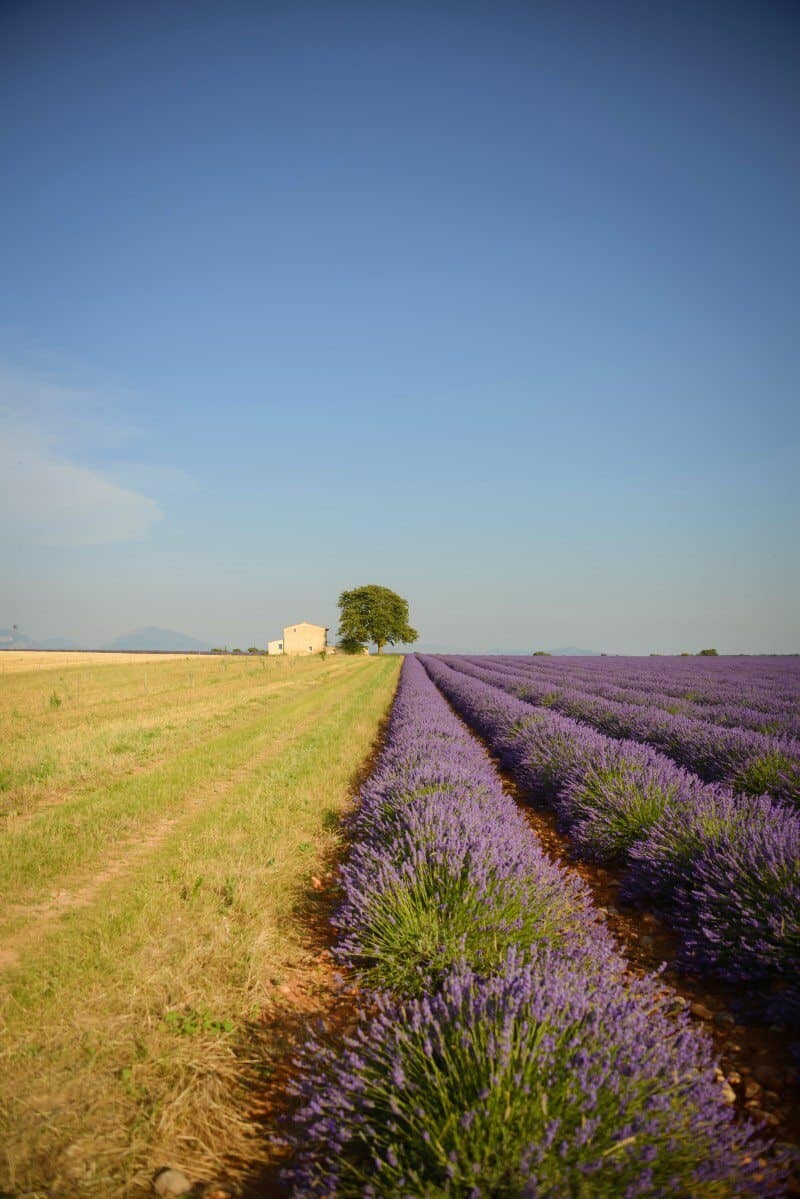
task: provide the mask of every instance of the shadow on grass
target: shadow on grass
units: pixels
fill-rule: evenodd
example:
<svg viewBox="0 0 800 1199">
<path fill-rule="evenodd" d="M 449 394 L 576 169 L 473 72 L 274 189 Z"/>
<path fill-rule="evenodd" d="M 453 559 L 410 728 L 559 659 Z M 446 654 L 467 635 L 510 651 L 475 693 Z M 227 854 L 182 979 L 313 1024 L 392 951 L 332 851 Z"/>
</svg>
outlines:
<svg viewBox="0 0 800 1199">
<path fill-rule="evenodd" d="M 293 919 L 303 932 L 300 941 L 304 964 L 292 972 L 291 981 L 275 980 L 276 998 L 247 1029 L 243 1053 L 251 1060 L 258 1059 L 255 1069 L 250 1068 L 249 1103 L 250 1118 L 262 1132 L 266 1155 L 255 1167 L 244 1162 L 231 1162 L 241 1178 L 238 1193 L 242 1199 L 286 1199 L 292 1188 L 283 1181 L 280 1174 L 290 1163 L 290 1152 L 280 1139 L 283 1131 L 289 1128 L 296 1102 L 289 1093 L 296 1055 L 311 1036 L 338 1046 L 358 1021 L 358 986 L 347 970 L 335 963 L 332 952 L 337 934 L 331 922 L 342 897 L 337 881 L 338 870 L 348 854 L 347 819 L 360 790 L 374 770 L 386 741 L 389 719 L 388 713 L 379 726 L 370 754 L 353 773 L 348 784 L 349 802 L 341 813 L 329 808 L 323 815 L 324 830 L 338 835 L 336 845 L 324 856 L 318 874 L 297 891 L 292 910 Z"/>
</svg>

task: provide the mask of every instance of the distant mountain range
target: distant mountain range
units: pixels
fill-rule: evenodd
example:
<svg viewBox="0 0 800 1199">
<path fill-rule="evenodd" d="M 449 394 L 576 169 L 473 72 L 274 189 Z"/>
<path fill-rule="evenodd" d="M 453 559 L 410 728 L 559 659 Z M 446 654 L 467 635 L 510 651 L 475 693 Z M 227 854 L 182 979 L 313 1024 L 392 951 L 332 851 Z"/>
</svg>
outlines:
<svg viewBox="0 0 800 1199">
<path fill-rule="evenodd" d="M 35 642 L 29 637 L 15 628 L 0 628 L 0 649 L 28 649 L 37 647 Z"/>
<path fill-rule="evenodd" d="M 123 635 L 99 647 L 81 644 L 71 639 L 58 637 L 36 640 L 14 628 L 0 628 L 0 649 L 11 649 L 30 650 L 35 649 L 54 650 L 101 649 L 111 651 L 207 652 L 211 649 L 210 645 L 180 632 L 148 626 Z"/>
<path fill-rule="evenodd" d="M 151 626 L 134 630 L 99 646 L 82 644 L 71 639 L 58 637 L 36 640 L 14 628 L 0 628 L 0 648 L 60 650 L 99 649 L 111 651 L 143 652 L 148 651 L 171 652 L 207 652 L 212 648 L 210 644 L 178 631 Z M 475 653 L 468 649 L 455 650 L 451 647 L 440 643 L 422 642 L 417 648 L 422 652 L 438 654 L 457 653 Z M 546 651 L 553 656 L 597 656 L 597 651 L 568 646 Z M 531 656 L 532 649 L 510 649 L 497 647 L 482 652 L 489 654 Z M 397 647 L 401 652 L 405 647 Z"/>
<path fill-rule="evenodd" d="M 130 651 L 138 651 L 207 652 L 212 648 L 209 643 L 203 642 L 180 632 L 154 627 L 147 627 L 125 634 L 102 646 L 103 650 Z"/>
</svg>

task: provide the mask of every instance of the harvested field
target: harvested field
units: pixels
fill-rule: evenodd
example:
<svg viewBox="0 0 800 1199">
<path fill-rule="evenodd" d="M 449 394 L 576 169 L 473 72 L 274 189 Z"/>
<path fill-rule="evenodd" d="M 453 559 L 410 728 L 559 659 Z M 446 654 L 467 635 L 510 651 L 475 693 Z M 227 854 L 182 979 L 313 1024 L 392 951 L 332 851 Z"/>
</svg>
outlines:
<svg viewBox="0 0 800 1199">
<path fill-rule="evenodd" d="M 50 670 L 62 670 L 69 667 L 86 667 L 98 665 L 133 665 L 157 661 L 181 660 L 194 661 L 218 656 L 214 655 L 158 652 L 95 651 L 8 650 L 0 653 L 0 674 Z"/>
<path fill-rule="evenodd" d="M 275 1028 L 262 1017 L 276 995 L 290 996 L 297 980 L 308 986 L 305 901 L 338 843 L 338 817 L 373 746 L 396 685 L 399 658 L 249 659 L 111 655 L 46 654 L 47 667 L 9 670 L 0 687 L 0 946 L 0 1062 L 0 1188 L 16 1196 L 136 1196 L 146 1194 L 153 1169 L 172 1161 L 196 1176 L 222 1171 L 234 1160 L 251 1169 L 263 1152 L 249 1097 L 274 1053 Z"/>
</svg>

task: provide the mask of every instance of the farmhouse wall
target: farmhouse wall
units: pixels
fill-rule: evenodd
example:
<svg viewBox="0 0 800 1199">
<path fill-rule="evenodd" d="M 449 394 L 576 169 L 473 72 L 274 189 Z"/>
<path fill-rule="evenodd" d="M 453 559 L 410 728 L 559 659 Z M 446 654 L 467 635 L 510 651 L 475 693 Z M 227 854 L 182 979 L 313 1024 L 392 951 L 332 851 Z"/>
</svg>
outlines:
<svg viewBox="0 0 800 1199">
<path fill-rule="evenodd" d="M 326 648 L 327 628 L 305 622 L 301 622 L 293 626 L 286 626 L 283 631 L 283 652 L 288 655 L 307 655 L 321 652 Z"/>
</svg>

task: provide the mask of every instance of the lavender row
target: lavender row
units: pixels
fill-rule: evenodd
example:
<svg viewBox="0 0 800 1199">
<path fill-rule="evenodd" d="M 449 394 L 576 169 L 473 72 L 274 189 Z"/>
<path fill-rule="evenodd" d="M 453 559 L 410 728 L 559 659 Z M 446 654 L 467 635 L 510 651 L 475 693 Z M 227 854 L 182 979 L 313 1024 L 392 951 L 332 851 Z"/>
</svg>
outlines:
<svg viewBox="0 0 800 1199">
<path fill-rule="evenodd" d="M 585 888 L 546 859 L 480 745 L 456 719 L 416 659 L 406 659 L 383 754 L 351 823 L 353 850 L 343 874 L 344 900 L 338 915 L 339 953 L 370 986 L 356 1033 L 337 1049 L 312 1041 L 300 1059 L 292 1177 L 296 1195 L 397 1197 L 566 1196 L 719 1196 L 780 1194 L 780 1167 L 767 1165 L 751 1127 L 736 1124 L 716 1082 L 708 1040 L 672 1011 L 670 994 L 654 980 L 631 981 L 603 926 L 595 920 Z"/>
<path fill-rule="evenodd" d="M 753 731 L 723 727 L 666 712 L 655 707 L 644 707 L 598 698 L 574 688 L 566 688 L 556 691 L 547 683 L 539 681 L 524 667 L 511 667 L 501 660 L 490 658 L 444 658 L 447 663 L 459 669 L 478 670 L 482 678 L 533 704 L 542 704 L 594 727 L 612 737 L 623 738 L 652 745 L 680 764 L 695 772 L 706 781 L 723 783 L 736 791 L 757 795 L 767 792 L 780 799 L 800 802 L 800 742 L 790 738 L 769 737 Z"/>
<path fill-rule="evenodd" d="M 540 670 L 523 659 L 473 658 L 464 660 L 515 681 L 516 685 L 507 684 L 511 692 L 536 703 L 544 703 L 568 715 L 591 724 L 612 736 L 623 737 L 652 744 L 708 781 L 720 781 L 753 795 L 769 791 L 781 798 L 800 798 L 800 742 L 794 737 L 765 735 L 752 730 L 723 726 L 696 718 L 661 710 L 657 703 L 620 702 L 593 694 L 581 686 L 554 685 L 541 677 Z"/>
<path fill-rule="evenodd" d="M 689 683 L 671 682 L 667 679 L 653 679 L 627 658 L 627 669 L 615 662 L 615 669 L 588 670 L 563 661 L 543 663 L 539 657 L 533 660 L 516 656 L 492 658 L 509 669 L 520 670 L 556 687 L 570 686 L 585 692 L 625 703 L 663 707 L 671 712 L 716 724 L 726 724 L 738 728 L 750 728 L 765 734 L 800 735 L 800 694 L 791 699 L 778 699 L 774 692 L 760 692 L 734 681 L 711 689 L 700 685 L 697 679 Z"/>
<path fill-rule="evenodd" d="M 501 659 L 511 664 L 521 664 L 548 678 L 564 678 L 593 686 L 604 684 L 692 703 L 711 709 L 738 704 L 763 714 L 796 715 L 800 706 L 800 691 L 786 677 L 782 684 L 777 677 L 769 686 L 754 686 L 752 681 L 733 672 L 713 681 L 698 671 L 677 677 L 666 674 L 655 675 L 641 668 L 640 660 L 630 659 L 614 660 L 613 667 L 604 664 L 591 670 L 574 659 L 522 658 L 518 656 L 506 656 Z"/>
<path fill-rule="evenodd" d="M 759 981 L 760 1009 L 779 1018 L 796 1019 L 800 1012 L 800 817 L 795 810 L 770 798 L 737 796 L 719 785 L 706 784 L 648 746 L 607 737 L 588 726 L 546 708 L 536 709 L 475 675 L 474 668 L 453 669 L 442 659 L 424 658 L 428 672 L 459 713 L 477 730 L 531 794 L 552 803 L 578 854 L 593 860 L 625 864 L 624 895 L 660 905 L 682 935 L 684 963 L 731 980 Z"/>
<path fill-rule="evenodd" d="M 379 768 L 364 787 L 349 830 L 352 844 L 349 860 L 340 872 L 344 899 L 335 921 L 342 931 L 337 952 L 370 986 L 420 994 L 435 989 L 444 973 L 464 958 L 484 971 L 491 971 L 510 946 L 540 942 L 563 944 L 568 939 L 572 953 L 594 962 L 600 935 L 591 929 L 590 899 L 584 886 L 556 867 L 529 833 L 523 816 L 505 792 L 490 758 L 443 701 L 416 660 L 406 660 L 388 741 Z"/>
<path fill-rule="evenodd" d="M 689 660 L 668 657 L 647 659 L 603 656 L 571 658 L 534 655 L 530 663 L 540 670 L 552 669 L 589 681 L 600 678 L 623 683 L 630 681 L 643 689 L 651 688 L 679 695 L 688 691 L 707 702 L 726 702 L 744 695 L 753 706 L 797 705 L 800 700 L 800 656 L 769 658 L 696 658 Z"/>
<path fill-rule="evenodd" d="M 800 709 L 797 702 L 771 704 L 765 700 L 754 707 L 752 697 L 741 693 L 727 697 L 717 696 L 714 701 L 703 700 L 696 691 L 672 687 L 644 686 L 633 678 L 609 680 L 603 676 L 595 676 L 559 668 L 534 666 L 517 657 L 500 657 L 491 659 L 497 666 L 531 675 L 537 681 L 548 685 L 552 693 L 558 694 L 565 686 L 596 697 L 639 706 L 663 709 L 672 714 L 733 728 L 746 728 L 769 735 L 779 735 L 797 739 L 800 735 Z"/>
</svg>

